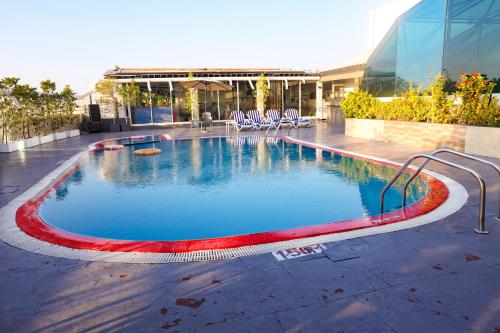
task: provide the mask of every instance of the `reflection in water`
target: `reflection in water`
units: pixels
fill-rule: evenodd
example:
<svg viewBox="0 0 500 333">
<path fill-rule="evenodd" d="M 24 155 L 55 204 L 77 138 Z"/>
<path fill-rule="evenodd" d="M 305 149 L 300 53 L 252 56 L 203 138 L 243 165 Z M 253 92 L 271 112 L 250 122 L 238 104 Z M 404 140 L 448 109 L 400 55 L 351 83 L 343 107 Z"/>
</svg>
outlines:
<svg viewBox="0 0 500 333">
<path fill-rule="evenodd" d="M 78 167 L 59 187 L 57 187 L 55 192 L 56 196 L 56 200 L 61 201 L 59 200 L 64 200 L 64 198 L 68 195 L 69 191 L 69 185 L 78 185 L 82 183 L 84 177 L 84 173 L 82 169 Z"/>
<path fill-rule="evenodd" d="M 385 184 L 394 174 L 396 169 L 348 157 L 322 150 L 286 142 L 273 138 L 235 136 L 237 137 L 182 140 L 142 144 L 140 148 L 158 147 L 163 150 L 162 154 L 150 156 L 137 156 L 132 153 L 138 147 L 131 145 L 117 151 L 99 151 L 89 158 L 89 164 L 93 165 L 100 178 L 119 189 L 131 189 L 180 185 L 196 186 L 201 192 L 204 188 L 219 187 L 232 181 L 255 173 L 267 176 L 279 173 L 298 172 L 315 167 L 324 175 L 335 177 L 336 181 L 357 186 L 365 216 L 378 214 L 379 194 Z M 69 193 L 69 186 L 81 184 L 85 172 L 79 167 L 56 191 L 57 200 L 63 200 Z M 387 207 L 399 208 L 401 200 L 400 189 L 409 176 L 405 174 L 386 194 Z M 409 189 L 408 203 L 414 202 L 426 192 L 426 184 L 417 178 Z M 314 188 L 309 188 L 304 195 L 316 195 Z"/>
</svg>

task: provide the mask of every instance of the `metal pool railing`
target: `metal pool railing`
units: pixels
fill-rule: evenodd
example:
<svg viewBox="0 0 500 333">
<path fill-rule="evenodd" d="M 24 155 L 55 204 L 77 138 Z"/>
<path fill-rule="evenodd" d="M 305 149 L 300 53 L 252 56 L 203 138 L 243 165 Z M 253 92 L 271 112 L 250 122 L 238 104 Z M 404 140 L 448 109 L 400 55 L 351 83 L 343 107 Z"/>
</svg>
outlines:
<svg viewBox="0 0 500 333">
<path fill-rule="evenodd" d="M 403 202 L 406 202 L 406 189 L 413 179 L 420 173 L 427 163 L 431 160 L 438 162 L 442 164 L 456 168 L 467 172 L 474 176 L 479 183 L 480 191 L 479 220 L 479 227 L 473 230 L 480 234 L 486 234 L 488 233 L 485 228 L 485 209 L 486 185 L 483 178 L 474 170 L 440 158 L 433 155 L 442 152 L 446 152 L 488 164 L 493 167 L 499 172 L 499 169 L 497 165 L 491 162 L 479 159 L 472 156 L 447 149 L 440 149 L 430 154 L 417 154 L 409 157 L 396 173 L 383 188 L 380 194 L 380 214 L 382 214 L 384 210 L 384 196 L 386 192 L 405 171 L 413 161 L 419 158 L 424 158 L 426 159 L 405 184 L 403 191 Z"/>
</svg>

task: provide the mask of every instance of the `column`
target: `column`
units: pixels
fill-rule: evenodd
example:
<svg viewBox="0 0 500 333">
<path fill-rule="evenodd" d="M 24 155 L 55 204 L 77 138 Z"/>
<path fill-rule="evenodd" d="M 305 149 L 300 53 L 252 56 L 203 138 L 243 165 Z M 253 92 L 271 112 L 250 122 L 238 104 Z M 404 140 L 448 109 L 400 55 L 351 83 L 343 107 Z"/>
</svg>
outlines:
<svg viewBox="0 0 500 333">
<path fill-rule="evenodd" d="M 316 83 L 316 117 L 321 118 L 323 118 L 323 114 L 322 97 L 322 82 L 318 81 Z"/>
</svg>

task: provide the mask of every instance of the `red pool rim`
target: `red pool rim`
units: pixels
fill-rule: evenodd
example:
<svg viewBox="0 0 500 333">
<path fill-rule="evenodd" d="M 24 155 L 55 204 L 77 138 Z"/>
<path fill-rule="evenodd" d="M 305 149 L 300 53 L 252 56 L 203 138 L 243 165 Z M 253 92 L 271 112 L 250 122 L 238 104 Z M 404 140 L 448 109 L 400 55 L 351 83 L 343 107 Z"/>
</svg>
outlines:
<svg viewBox="0 0 500 333">
<path fill-rule="evenodd" d="M 391 224 L 420 216 L 428 213 L 435 209 L 445 202 L 449 194 L 448 189 L 443 182 L 433 177 L 422 174 L 418 175 L 428 184 L 428 190 L 425 196 L 418 201 L 402 209 L 384 214 L 363 218 L 331 222 L 315 225 L 282 230 L 215 238 L 195 240 L 163 241 L 133 241 L 106 239 L 75 234 L 54 228 L 43 221 L 39 215 L 39 209 L 44 200 L 69 177 L 78 166 L 78 161 L 61 175 L 56 182 L 36 198 L 31 199 L 24 203 L 16 212 L 16 224 L 26 234 L 43 241 L 74 249 L 119 252 L 168 253 L 181 253 L 205 250 L 218 250 L 278 242 L 363 229 Z M 282 140 L 370 162 L 399 169 L 399 165 L 388 162 L 357 155 L 318 145 L 304 142 L 286 137 L 279 137 Z M 100 141 L 96 146 L 105 142 Z M 171 140 L 182 140 L 186 138 Z M 104 141 L 117 140 L 112 139 Z"/>
</svg>

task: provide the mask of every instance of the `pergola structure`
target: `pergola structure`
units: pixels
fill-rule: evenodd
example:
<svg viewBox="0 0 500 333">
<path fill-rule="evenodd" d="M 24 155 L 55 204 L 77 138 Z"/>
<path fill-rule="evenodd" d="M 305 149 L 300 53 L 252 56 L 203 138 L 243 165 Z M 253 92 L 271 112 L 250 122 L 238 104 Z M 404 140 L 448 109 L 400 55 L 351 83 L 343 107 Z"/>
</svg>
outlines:
<svg viewBox="0 0 500 333">
<path fill-rule="evenodd" d="M 303 98 L 302 93 L 304 84 L 315 84 L 315 90 L 314 94 L 308 93 L 316 99 L 316 112 L 312 116 L 317 116 L 321 110 L 321 86 L 319 73 L 310 71 L 272 68 L 162 68 L 121 68 L 117 67 L 104 73 L 104 78 L 113 79 L 120 83 L 129 83 L 133 80 L 140 85 L 142 89 L 150 92 L 160 88 L 170 93 L 170 96 L 175 95 L 174 90 L 183 82 L 190 80 L 190 74 L 194 80 L 212 80 L 226 83 L 234 87 L 236 95 L 234 108 L 241 110 L 240 100 L 243 96 L 241 90 L 243 86 L 255 90 L 255 84 L 261 74 L 265 77 L 269 87 L 273 87 L 277 91 L 276 97 L 280 98 L 279 109 L 284 112 L 287 90 L 292 86 L 298 90 L 298 98 L 295 98 L 295 105 L 301 114 L 303 107 L 302 102 Z M 174 111 L 174 98 L 169 98 L 170 102 L 170 108 Z M 220 114 L 220 106 L 219 95 L 217 92 L 217 108 Z M 153 106 L 150 101 L 151 115 L 153 112 Z M 248 96 L 248 91 L 246 91 L 244 96 Z"/>
</svg>

